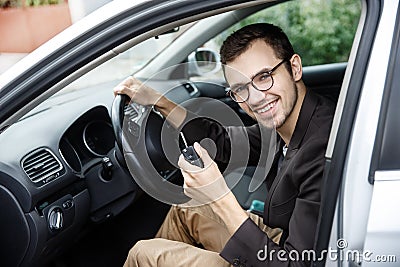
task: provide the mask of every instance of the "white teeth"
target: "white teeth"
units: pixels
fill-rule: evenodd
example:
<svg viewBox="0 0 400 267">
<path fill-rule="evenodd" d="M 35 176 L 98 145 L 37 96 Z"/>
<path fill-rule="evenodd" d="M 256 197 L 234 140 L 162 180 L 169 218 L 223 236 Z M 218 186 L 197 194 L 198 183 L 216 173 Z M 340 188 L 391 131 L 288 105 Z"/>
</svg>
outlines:
<svg viewBox="0 0 400 267">
<path fill-rule="evenodd" d="M 274 107 L 274 106 L 276 102 L 275 101 L 269 104 L 264 108 L 257 111 L 259 113 L 267 112 L 269 110 Z"/>
</svg>

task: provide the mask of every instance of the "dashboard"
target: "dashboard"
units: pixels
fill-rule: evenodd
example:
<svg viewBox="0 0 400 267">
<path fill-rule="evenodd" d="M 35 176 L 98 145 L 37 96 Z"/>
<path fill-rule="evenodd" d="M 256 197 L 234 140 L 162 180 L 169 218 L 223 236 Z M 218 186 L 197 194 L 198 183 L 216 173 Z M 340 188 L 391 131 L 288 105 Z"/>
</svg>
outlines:
<svg viewBox="0 0 400 267">
<path fill-rule="evenodd" d="M 67 131 L 61 138 L 59 146 L 59 151 L 61 156 L 64 161 L 73 172 L 78 175 L 83 176 L 88 168 L 97 162 L 99 158 L 106 157 L 108 153 L 114 146 L 114 134 L 110 119 L 109 118 L 107 109 L 103 107 L 95 107 L 79 118 Z"/>
<path fill-rule="evenodd" d="M 119 81 L 114 81 L 79 90 L 63 91 L 46 100 L 17 122 L 0 134 L 0 194 L 2 214 L 7 214 L 0 222 L 0 232 L 7 257 L 6 262 L 12 265 L 37 266 L 54 257 L 73 242 L 75 236 L 80 234 L 89 222 L 100 223 L 116 216 L 134 202 L 143 193 L 129 173 L 117 160 L 115 146 L 115 139 L 110 117 L 111 104 L 114 98 L 112 89 Z M 150 85 L 167 95 L 172 100 L 179 103 L 198 96 L 199 92 L 194 84 L 183 81 L 153 81 Z"/>
</svg>

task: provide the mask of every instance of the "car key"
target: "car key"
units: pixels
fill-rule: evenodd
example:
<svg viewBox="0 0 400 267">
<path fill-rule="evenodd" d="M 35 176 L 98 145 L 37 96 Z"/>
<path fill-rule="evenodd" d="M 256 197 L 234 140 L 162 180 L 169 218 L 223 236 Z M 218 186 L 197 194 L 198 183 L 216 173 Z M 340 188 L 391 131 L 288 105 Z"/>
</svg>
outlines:
<svg viewBox="0 0 400 267">
<path fill-rule="evenodd" d="M 187 161 L 191 164 L 197 166 L 201 168 L 204 168 L 204 164 L 202 160 L 198 155 L 195 150 L 193 146 L 188 146 L 185 138 L 182 132 L 180 132 L 180 135 L 182 139 L 185 146 L 185 147 L 182 151 L 182 153 L 186 161 Z"/>
</svg>

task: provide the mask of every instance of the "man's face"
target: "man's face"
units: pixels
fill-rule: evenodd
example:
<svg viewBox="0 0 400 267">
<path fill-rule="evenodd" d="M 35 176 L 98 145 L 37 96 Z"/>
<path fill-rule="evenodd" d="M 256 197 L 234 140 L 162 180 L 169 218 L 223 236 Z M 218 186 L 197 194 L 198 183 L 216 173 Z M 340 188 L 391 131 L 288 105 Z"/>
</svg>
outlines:
<svg viewBox="0 0 400 267">
<path fill-rule="evenodd" d="M 239 104 L 249 115 L 255 119 L 262 125 L 268 128 L 274 128 L 279 129 L 285 122 L 291 113 L 297 101 L 297 87 L 292 75 L 282 63 L 272 74 L 274 84 L 268 91 L 260 91 L 255 89 L 251 84 L 248 86 L 249 92 L 249 98 L 244 102 Z M 255 40 L 252 44 L 244 53 L 232 61 L 227 63 L 228 68 L 225 68 L 225 75 L 228 82 L 232 88 L 236 84 L 244 84 L 249 82 L 249 80 L 262 70 L 270 70 L 283 60 L 277 58 L 272 48 L 262 40 Z"/>
</svg>

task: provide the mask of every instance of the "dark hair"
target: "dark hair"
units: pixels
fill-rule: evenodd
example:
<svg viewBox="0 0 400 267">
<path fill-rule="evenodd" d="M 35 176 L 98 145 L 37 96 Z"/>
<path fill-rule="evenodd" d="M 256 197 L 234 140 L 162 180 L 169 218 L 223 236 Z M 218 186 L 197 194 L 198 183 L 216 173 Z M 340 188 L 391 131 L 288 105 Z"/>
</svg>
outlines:
<svg viewBox="0 0 400 267">
<path fill-rule="evenodd" d="M 280 27 L 267 23 L 258 23 L 245 26 L 232 34 L 224 41 L 220 50 L 221 62 L 223 64 L 232 61 L 246 51 L 253 42 L 260 39 L 265 41 L 265 43 L 271 46 L 279 59 L 289 59 L 294 55 L 294 50 L 287 36 Z M 290 70 L 290 63 L 288 67 L 289 72 Z"/>
</svg>

